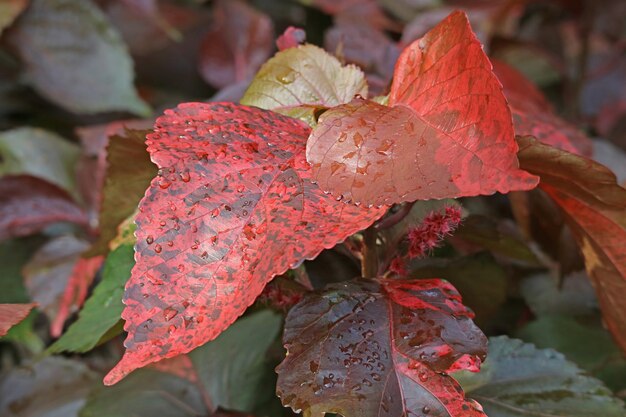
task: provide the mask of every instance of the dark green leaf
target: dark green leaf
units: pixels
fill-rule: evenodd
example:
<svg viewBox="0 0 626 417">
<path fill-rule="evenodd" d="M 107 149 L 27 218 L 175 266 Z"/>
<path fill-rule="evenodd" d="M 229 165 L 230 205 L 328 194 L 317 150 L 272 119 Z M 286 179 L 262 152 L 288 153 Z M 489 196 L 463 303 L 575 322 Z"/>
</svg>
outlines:
<svg viewBox="0 0 626 417">
<path fill-rule="evenodd" d="M 521 341 L 502 336 L 490 339 L 489 355 L 479 374 L 472 374 L 464 371 L 453 374 L 471 397 L 480 403 L 489 417 L 587 417 L 591 416 L 614 417 L 623 417 L 626 411 L 622 402 L 611 395 L 610 391 L 598 380 L 586 375 L 572 363 L 567 361 L 561 354 L 553 350 L 540 350 L 530 344 L 525 344 Z"/>
</svg>

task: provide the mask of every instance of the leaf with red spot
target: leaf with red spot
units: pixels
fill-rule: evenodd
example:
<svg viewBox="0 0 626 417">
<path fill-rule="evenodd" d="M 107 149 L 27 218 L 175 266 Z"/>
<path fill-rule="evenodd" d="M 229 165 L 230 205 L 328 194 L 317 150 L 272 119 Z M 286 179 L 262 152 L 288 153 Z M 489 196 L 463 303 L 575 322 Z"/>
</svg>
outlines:
<svg viewBox="0 0 626 417">
<path fill-rule="evenodd" d="M 10 328 L 17 324 L 26 318 L 30 312 L 37 304 L 0 304 L 0 337 L 6 335 Z"/>
<path fill-rule="evenodd" d="M 148 136 L 148 151 L 160 170 L 140 204 L 137 225 L 136 265 L 126 287 L 124 317 L 128 334 L 125 356 L 105 379 L 105 383 L 113 384 L 135 369 L 164 358 L 185 353 L 217 336 L 251 305 L 269 280 L 365 228 L 384 214 L 385 208 L 371 210 L 347 205 L 324 193 L 310 181 L 311 172 L 305 158 L 305 143 L 310 130 L 304 123 L 270 111 L 227 103 L 187 103 L 167 112 L 157 120 L 154 133 Z"/>
<path fill-rule="evenodd" d="M 346 417 L 377 417 L 409 415 L 426 415 L 456 417 L 485 416 L 478 404 L 465 398 L 462 390 L 455 380 L 443 373 L 458 369 L 477 370 L 486 353 L 487 339 L 471 320 L 473 313 L 461 304 L 461 296 L 448 282 L 436 279 L 424 280 L 362 280 L 330 285 L 323 294 L 310 295 L 292 309 L 287 316 L 283 340 L 289 354 L 277 369 L 278 377 L 277 392 L 285 405 L 309 415 L 322 415 L 329 412 L 338 413 Z M 312 374 L 305 380 L 301 376 Z"/>
<path fill-rule="evenodd" d="M 587 156 L 591 156 L 592 146 L 592 141 L 578 129 L 556 115 L 552 107 L 539 89 L 521 73 L 503 62 L 494 60 L 493 65 L 495 73 L 503 85 L 504 92 L 511 109 L 516 135 L 532 135 L 542 142 L 566 151 Z"/>
<path fill-rule="evenodd" d="M 558 205 L 563 211 L 565 221 L 571 229 L 585 259 L 585 266 L 593 284 L 599 300 L 605 322 L 621 348 L 626 352 L 626 310 L 623 303 L 626 298 L 626 190 L 618 185 L 614 174 L 604 166 L 594 161 L 543 144 L 531 137 L 519 137 L 520 151 L 519 156 L 522 167 L 541 177 L 541 187 Z"/>
<path fill-rule="evenodd" d="M 474 34 L 464 13 L 456 11 L 429 32 L 404 50 L 397 62 L 389 100 L 390 108 L 371 101 L 357 99 L 329 110 L 322 115 L 307 144 L 307 159 L 312 165 L 315 178 L 323 189 L 353 202 L 377 205 L 428 199 L 480 195 L 532 189 L 537 185 L 537 178 L 519 169 L 511 117 L 501 86 L 491 69 L 491 65 Z"/>
</svg>

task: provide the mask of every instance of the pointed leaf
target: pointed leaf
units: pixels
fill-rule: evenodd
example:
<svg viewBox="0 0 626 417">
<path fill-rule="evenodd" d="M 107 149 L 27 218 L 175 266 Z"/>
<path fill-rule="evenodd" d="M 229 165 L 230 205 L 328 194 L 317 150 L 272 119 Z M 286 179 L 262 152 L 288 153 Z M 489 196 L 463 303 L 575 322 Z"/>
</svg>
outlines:
<svg viewBox="0 0 626 417">
<path fill-rule="evenodd" d="M 281 316 L 266 310 L 245 317 L 237 321 L 216 339 L 196 349 L 188 355 L 162 361 L 132 374 L 122 382 L 112 387 L 103 387 L 93 392 L 81 414 L 82 417 L 149 417 L 157 415 L 161 417 L 200 416 L 213 416 L 217 407 L 240 411 L 252 411 L 263 398 L 266 388 L 270 388 L 268 396 L 273 396 L 272 387 L 264 387 L 263 377 L 268 373 L 273 373 L 267 362 L 268 347 L 276 340 L 280 330 Z M 183 366 L 177 369 L 170 368 L 178 364 Z"/>
<path fill-rule="evenodd" d="M 619 345 L 626 351 L 626 311 L 623 307 L 623 301 L 626 297 L 626 190 L 617 184 L 615 176 L 609 169 L 594 161 L 545 145 L 530 137 L 519 137 L 518 141 L 520 145 L 520 162 L 524 168 L 541 177 L 541 187 L 561 208 L 585 259 L 585 266 L 595 288 L 606 323 Z"/>
<path fill-rule="evenodd" d="M 246 105 L 255 106 L 299 118 L 311 124 L 314 120 L 313 116 L 315 109 L 335 106 L 349 102 L 356 94 L 366 97 L 368 91 L 363 72 L 357 67 L 353 65 L 342 66 L 339 60 L 322 49 L 313 45 L 307 44 L 281 51 L 263 65 L 253 80 L 240 102 Z"/>
<path fill-rule="evenodd" d="M 87 220 L 85 213 L 77 206 L 66 192 L 56 186 L 38 178 L 26 175 L 11 175 L 0 178 L 0 241 L 10 237 L 27 236 L 38 232 L 50 225 L 57 222 L 70 222 L 86 226 Z"/>
<path fill-rule="evenodd" d="M 385 209 L 368 210 L 346 205 L 325 194 L 310 182 L 310 169 L 304 154 L 309 128 L 301 122 L 269 111 L 226 103 L 187 103 L 167 112 L 157 120 L 155 132 L 148 136 L 148 150 L 160 170 L 140 204 L 137 219 L 136 265 L 126 287 L 124 317 L 128 334 L 125 356 L 104 380 L 108 384 L 115 383 L 134 369 L 163 358 L 185 353 L 217 336 L 251 305 L 269 280 L 365 228 L 385 213 Z"/>
<path fill-rule="evenodd" d="M 320 416 L 327 412 L 338 413 L 346 417 L 374 417 L 412 415 L 427 415 L 453 417 L 484 416 L 479 405 L 465 399 L 462 390 L 452 378 L 441 373 L 452 369 L 477 367 L 486 353 L 486 338 L 471 320 L 472 312 L 461 304 L 460 296 L 450 284 L 441 280 L 396 280 L 382 281 L 357 280 L 351 282 L 331 285 L 322 295 L 311 295 L 291 309 L 287 317 L 283 339 L 289 354 L 276 370 L 279 376 L 277 391 L 285 405 L 311 416 Z"/>
<path fill-rule="evenodd" d="M 491 70 L 491 65 L 471 29 L 466 16 L 461 12 L 455 12 L 420 39 L 408 46 L 401 55 L 396 66 L 388 107 L 360 99 L 329 110 L 322 115 L 307 144 L 307 160 L 312 164 L 315 178 L 322 188 L 355 203 L 376 205 L 428 199 L 479 195 L 530 189 L 536 186 L 537 178 L 518 168 L 511 116 L 499 82 Z"/>
<path fill-rule="evenodd" d="M 25 66 L 27 75 L 34 88 L 45 97 L 66 109 L 75 113 L 88 114 L 109 111 L 129 111 L 138 114 L 150 114 L 150 108 L 139 98 L 133 86 L 133 74 L 132 61 L 118 32 L 112 27 L 103 14 L 91 0 L 33 0 L 11 33 L 10 40 L 16 49 Z"/>
<path fill-rule="evenodd" d="M 622 402 L 618 399 L 611 396 L 611 392 L 598 380 L 587 376 L 571 362 L 566 361 L 562 354 L 551 350 L 540 350 L 529 344 L 501 336 L 489 339 L 489 356 L 478 374 L 463 372 L 454 374 L 470 397 L 480 402 L 489 417 L 585 417 L 596 415 L 607 417 L 622 417 L 626 411 Z"/>
<path fill-rule="evenodd" d="M 30 312 L 36 305 L 32 303 L 30 304 L 0 304 L 0 337 L 6 335 L 10 328 L 26 318 Z"/>
</svg>

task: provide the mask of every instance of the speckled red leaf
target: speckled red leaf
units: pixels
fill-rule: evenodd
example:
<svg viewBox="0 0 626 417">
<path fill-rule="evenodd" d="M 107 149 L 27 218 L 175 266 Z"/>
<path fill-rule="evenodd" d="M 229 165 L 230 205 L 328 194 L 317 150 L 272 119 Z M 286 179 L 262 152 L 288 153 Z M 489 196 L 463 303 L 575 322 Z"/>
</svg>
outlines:
<svg viewBox="0 0 626 417">
<path fill-rule="evenodd" d="M 487 339 L 471 320 L 473 313 L 461 304 L 461 296 L 447 281 L 432 279 L 428 280 L 361 280 L 331 285 L 322 295 L 310 295 L 292 309 L 287 316 L 283 340 L 288 351 L 286 358 L 277 368 L 278 376 L 277 392 L 286 406 L 317 416 L 327 412 L 338 413 L 346 417 L 446 416 L 451 417 L 485 416 L 479 405 L 465 398 L 462 390 L 455 380 L 442 373 L 455 369 L 477 370 L 486 353 Z M 301 375 L 311 375 L 304 380 Z"/>
<path fill-rule="evenodd" d="M 464 13 L 455 12 L 420 39 L 414 42 L 403 51 L 396 66 L 388 107 L 360 99 L 325 112 L 321 117 L 307 144 L 307 160 L 312 164 L 315 178 L 322 188 L 351 201 L 375 205 L 427 199 L 469 196 L 535 188 L 537 178 L 518 168 L 511 115 L 499 82 L 491 70 L 491 65 L 474 34 Z"/>
<path fill-rule="evenodd" d="M 626 310 L 623 303 L 626 298 L 626 190 L 618 185 L 614 174 L 604 166 L 591 160 L 542 144 L 530 137 L 517 138 L 520 144 L 520 161 L 523 167 L 541 177 L 541 188 L 558 204 L 565 214 L 565 221 L 570 226 L 585 259 L 585 265 L 599 299 L 604 319 L 609 329 L 620 346 L 626 352 Z"/>
<path fill-rule="evenodd" d="M 17 324 L 27 317 L 30 312 L 37 304 L 0 304 L 0 337 L 6 335 L 10 328 Z"/>
<path fill-rule="evenodd" d="M 384 214 L 384 209 L 369 210 L 346 205 L 325 194 L 310 181 L 310 169 L 305 159 L 305 143 L 310 129 L 304 123 L 266 110 L 227 103 L 187 103 L 167 112 L 156 121 L 155 133 L 148 136 L 148 150 L 160 170 L 140 204 L 137 219 L 136 265 L 126 288 L 124 317 L 128 334 L 125 356 L 104 380 L 108 384 L 115 383 L 133 370 L 160 359 L 185 353 L 219 335 L 255 300 L 269 280 L 361 230 Z"/>
<path fill-rule="evenodd" d="M 68 193 L 55 185 L 41 179 L 27 175 L 13 175 L 0 178 L 0 240 L 6 239 L 10 237 L 23 236 L 36 233 L 55 222 L 70 222 L 86 226 L 87 220 L 86 215 L 82 209 L 76 205 Z"/>
<path fill-rule="evenodd" d="M 591 155 L 592 141 L 574 126 L 559 117 L 555 114 L 551 105 L 536 86 L 522 74 L 505 63 L 494 59 L 493 65 L 495 73 L 503 85 L 504 91 L 512 112 L 515 131 L 517 135 L 532 135 L 542 142 L 566 151 L 587 156 Z"/>
</svg>

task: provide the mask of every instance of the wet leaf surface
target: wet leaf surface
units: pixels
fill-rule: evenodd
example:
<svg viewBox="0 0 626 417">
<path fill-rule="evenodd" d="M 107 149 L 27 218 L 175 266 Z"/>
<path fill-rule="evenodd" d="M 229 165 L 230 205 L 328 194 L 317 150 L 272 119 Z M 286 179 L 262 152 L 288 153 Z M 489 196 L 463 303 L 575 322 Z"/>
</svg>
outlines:
<svg viewBox="0 0 626 417">
<path fill-rule="evenodd" d="M 110 111 L 126 111 L 143 115 L 151 113 L 149 107 L 138 96 L 133 86 L 133 73 L 132 62 L 119 34 L 108 22 L 101 11 L 89 0 L 78 1 L 72 0 L 32 0 L 30 6 L 13 29 L 11 33 L 10 42 L 16 49 L 24 65 L 28 78 L 33 86 L 41 95 L 69 111 L 81 114 L 87 114 Z"/>
<path fill-rule="evenodd" d="M 356 95 L 367 96 L 368 88 L 362 71 L 354 65 L 343 66 L 338 59 L 316 46 L 307 44 L 281 51 L 263 65 L 253 80 L 241 101 L 242 104 L 259 107 L 302 119 L 311 125 L 314 121 L 313 115 L 316 108 L 332 107 L 349 102 Z"/>
<path fill-rule="evenodd" d="M 124 317 L 128 334 L 125 356 L 104 380 L 108 384 L 115 383 L 133 370 L 160 359 L 185 353 L 217 336 L 251 305 L 269 280 L 365 228 L 384 214 L 385 209 L 367 209 L 345 205 L 326 194 L 310 182 L 311 174 L 304 153 L 309 128 L 301 122 L 269 111 L 226 103 L 187 103 L 168 111 L 158 119 L 154 133 L 148 136 L 148 151 L 160 170 L 140 204 L 137 225 L 136 265 L 126 287 Z"/>
<path fill-rule="evenodd" d="M 309 415 L 316 416 L 328 412 L 338 413 L 344 416 L 398 416 L 402 415 L 437 416 L 484 416 L 479 405 L 465 399 L 463 392 L 452 378 L 441 373 L 455 369 L 476 369 L 486 352 L 486 338 L 471 320 L 473 313 L 461 304 L 460 296 L 452 286 L 443 280 L 390 280 L 382 281 L 358 280 L 329 286 L 324 293 L 311 295 L 291 309 L 287 317 L 283 339 L 288 354 L 277 370 L 279 376 L 277 392 L 285 405 Z M 311 375 L 307 380 L 301 375 Z"/>
<path fill-rule="evenodd" d="M 499 82 L 491 70 L 491 65 L 470 27 L 466 16 L 461 12 L 455 12 L 420 39 L 411 44 L 402 52 L 396 66 L 388 107 L 359 98 L 322 114 L 307 144 L 307 159 L 312 165 L 315 179 L 322 188 L 347 201 L 369 205 L 391 204 L 409 201 L 479 195 L 530 189 L 536 186 L 537 178 L 519 169 L 510 113 Z"/>
<path fill-rule="evenodd" d="M 589 377 L 572 363 L 565 360 L 563 355 L 553 350 L 541 350 L 517 340 L 503 336 L 490 338 L 489 355 L 480 373 L 474 374 L 466 372 L 455 373 L 453 377 L 459 381 L 470 397 L 480 402 L 489 417 L 522 417 L 526 416 L 559 417 L 586 417 L 592 415 L 600 415 L 610 417 L 620 417 L 624 415 L 624 406 L 621 401 L 611 396 L 611 392 L 599 380 Z"/>
<path fill-rule="evenodd" d="M 26 175 L 11 175 L 0 178 L 0 240 L 15 237 L 27 236 L 38 232 L 48 226 L 57 222 L 68 222 L 85 225 L 87 221 L 86 214 L 77 206 L 66 192 L 56 186 L 38 178 Z"/>
</svg>

